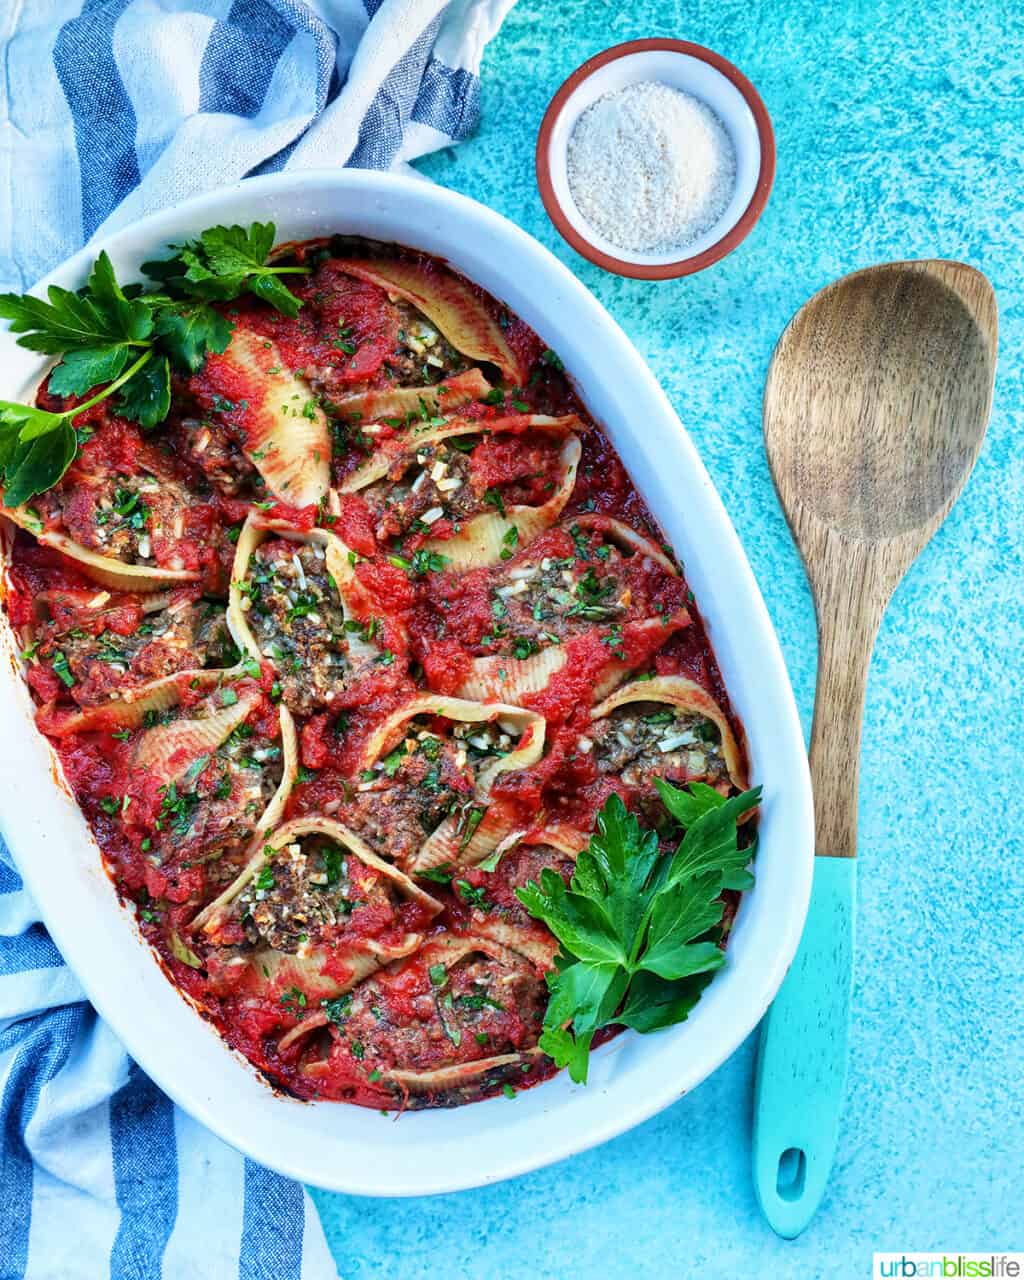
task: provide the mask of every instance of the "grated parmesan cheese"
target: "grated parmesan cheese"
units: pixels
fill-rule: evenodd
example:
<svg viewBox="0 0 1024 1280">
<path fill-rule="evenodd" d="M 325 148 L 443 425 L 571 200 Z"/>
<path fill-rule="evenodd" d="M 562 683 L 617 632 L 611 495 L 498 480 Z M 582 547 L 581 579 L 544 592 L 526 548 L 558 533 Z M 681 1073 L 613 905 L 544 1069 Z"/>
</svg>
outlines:
<svg viewBox="0 0 1024 1280">
<path fill-rule="evenodd" d="M 633 252 L 664 253 L 683 248 L 707 232 L 719 219 L 730 201 L 736 183 L 736 156 L 732 140 L 719 119 L 706 104 L 691 95 L 649 80 L 603 95 L 582 113 L 570 138 L 568 148 L 568 177 L 571 193 L 582 215 L 606 238 L 620 248 Z"/>
</svg>

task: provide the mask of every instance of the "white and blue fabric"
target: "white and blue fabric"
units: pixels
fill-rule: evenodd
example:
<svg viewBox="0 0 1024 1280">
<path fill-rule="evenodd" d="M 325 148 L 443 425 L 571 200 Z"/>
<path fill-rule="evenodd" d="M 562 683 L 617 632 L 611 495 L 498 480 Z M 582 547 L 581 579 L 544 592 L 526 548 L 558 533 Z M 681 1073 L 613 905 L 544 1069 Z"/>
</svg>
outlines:
<svg viewBox="0 0 1024 1280">
<path fill-rule="evenodd" d="M 391 168 L 468 136 L 479 118 L 479 58 L 514 0 L 34 0 L 0 0 L 0 196 L 0 290 L 23 290 L 92 237 L 201 192 L 256 174 L 327 165 Z M 0 840 L 0 1280 L 228 1280 L 320 1280 L 337 1276 L 311 1198 L 301 1186 L 240 1156 L 176 1108 L 141 1072 L 93 1010 L 50 939 Z M 4 778 L 0 806 L 17 803 L 15 780 Z"/>
</svg>

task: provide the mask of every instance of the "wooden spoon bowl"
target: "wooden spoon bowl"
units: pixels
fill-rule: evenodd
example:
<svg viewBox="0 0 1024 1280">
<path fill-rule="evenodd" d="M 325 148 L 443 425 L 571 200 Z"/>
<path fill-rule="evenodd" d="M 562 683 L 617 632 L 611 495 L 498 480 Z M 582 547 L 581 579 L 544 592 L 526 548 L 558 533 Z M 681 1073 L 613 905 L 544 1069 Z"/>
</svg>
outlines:
<svg viewBox="0 0 1024 1280">
<path fill-rule="evenodd" d="M 980 450 L 990 410 L 996 358 L 997 314 L 993 290 L 984 276 L 965 264 L 942 261 L 883 264 L 846 277 L 817 294 L 795 316 L 777 345 L 767 380 L 764 405 L 765 442 L 776 488 L 805 563 L 815 600 L 819 633 L 819 671 L 811 749 L 819 855 L 855 855 L 857 764 L 864 689 L 874 638 L 888 599 L 913 560 L 941 524 L 966 481 Z"/>
</svg>

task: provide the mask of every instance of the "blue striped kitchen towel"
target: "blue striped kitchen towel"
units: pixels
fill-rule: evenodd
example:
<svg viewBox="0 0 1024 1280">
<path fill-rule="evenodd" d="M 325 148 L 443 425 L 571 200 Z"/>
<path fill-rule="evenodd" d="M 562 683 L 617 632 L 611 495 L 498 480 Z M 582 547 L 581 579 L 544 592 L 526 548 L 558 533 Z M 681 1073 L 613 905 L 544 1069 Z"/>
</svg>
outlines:
<svg viewBox="0 0 1024 1280">
<path fill-rule="evenodd" d="M 5 60 L 0 83 L 0 290 L 24 289 L 92 237 L 193 195 L 256 173 L 334 165 L 389 168 L 467 137 L 479 117 L 478 63 L 513 0 L 25 0 L 0 0 L 0 42 Z M 312 1202 L 304 1188 L 243 1158 L 181 1112 L 144 1076 L 92 1009 L 51 941 L 0 840 L 0 1280 L 158 1280 L 316 1280 L 337 1276 Z M 0 806 L 16 802 L 13 779 L 3 779 Z"/>
</svg>

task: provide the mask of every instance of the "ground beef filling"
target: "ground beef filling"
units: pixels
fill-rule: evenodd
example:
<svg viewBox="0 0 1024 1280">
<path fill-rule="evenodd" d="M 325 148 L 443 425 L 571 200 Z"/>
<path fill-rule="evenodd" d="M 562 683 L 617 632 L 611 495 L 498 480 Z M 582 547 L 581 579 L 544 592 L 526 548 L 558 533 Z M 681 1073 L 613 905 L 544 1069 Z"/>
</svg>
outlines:
<svg viewBox="0 0 1024 1280">
<path fill-rule="evenodd" d="M 503 855 L 494 871 L 487 873 L 474 868 L 465 873 L 465 879 L 470 888 L 469 893 L 460 886 L 461 896 L 489 913 L 497 914 L 510 923 L 531 930 L 536 929 L 536 923 L 519 901 L 515 891 L 531 881 L 539 883 L 543 869 L 552 869 L 568 884 L 575 867 L 575 861 L 570 855 L 544 843 L 532 844 L 518 844 Z"/>
<path fill-rule="evenodd" d="M 432 385 L 465 369 L 468 362 L 422 314 L 407 302 L 400 300 L 394 303 L 400 317 L 397 345 L 384 362 L 395 385 L 404 387 Z"/>
<path fill-rule="evenodd" d="M 265 487 L 257 469 L 244 452 L 242 431 L 232 425 L 230 419 L 222 418 L 216 423 L 203 419 L 185 418 L 173 428 L 172 435 L 180 454 L 201 471 L 215 490 L 228 497 L 249 496 Z"/>
<path fill-rule="evenodd" d="M 344 1046 L 357 1045 L 356 1055 L 368 1070 L 428 1071 L 534 1047 L 539 1036 L 546 1002 L 546 984 L 527 962 L 501 961 L 475 950 L 448 968 L 441 964 L 402 966 L 364 982 L 336 1009 L 337 1031 Z"/>
<path fill-rule="evenodd" d="M 47 505 L 44 517 L 48 523 L 60 523 L 72 539 L 83 547 L 132 565 L 179 569 L 188 568 L 183 557 L 176 554 L 175 545 L 189 536 L 188 515 L 192 500 L 188 491 L 177 480 L 140 471 L 134 474 L 118 474 L 80 477 L 72 490 L 54 489 L 36 501 Z"/>
<path fill-rule="evenodd" d="M 328 704 L 360 663 L 354 662 L 349 640 L 356 635 L 364 638 L 371 625 L 346 622 L 338 590 L 327 569 L 323 547 L 276 538 L 259 546 L 251 558 L 241 590 L 241 605 L 262 655 L 274 663 L 285 705 L 296 714 L 307 716 Z"/>
<path fill-rule="evenodd" d="M 441 737 L 426 728 L 410 725 L 405 739 L 363 774 L 352 799 L 344 808 L 344 819 L 375 851 L 403 866 L 412 860 L 425 841 L 450 815 L 456 817 L 455 840 L 467 844 L 487 810 L 474 799 L 478 774 L 485 766 L 513 750 L 517 739 L 511 725 L 494 724 L 455 724 L 449 737 Z"/>
<path fill-rule="evenodd" d="M 145 615 L 136 629 L 126 636 L 103 626 L 103 609 L 78 612 L 83 624 L 66 628 L 53 621 L 36 633 L 40 636 L 35 656 L 50 666 L 72 697 L 80 706 L 95 706 L 123 696 L 127 689 L 188 669 L 231 666 L 238 654 L 225 625 L 225 608 L 219 604 L 180 600 L 161 610 Z M 99 592 L 93 599 L 101 599 L 105 593 Z"/>
<path fill-rule="evenodd" d="M 634 702 L 615 709 L 607 716 L 592 722 L 582 746 L 592 753 L 599 774 L 617 776 L 627 786 L 647 789 L 653 776 L 659 776 L 682 780 L 699 780 L 715 785 L 730 781 L 721 748 L 721 737 L 718 727 L 705 717 L 660 702 Z"/>
<path fill-rule="evenodd" d="M 386 478 L 361 491 L 374 513 L 377 540 L 403 537 L 407 534 L 446 536 L 459 532 L 464 520 L 488 512 L 505 515 L 508 509 L 517 505 L 540 506 L 554 496 L 560 477 L 562 438 L 538 432 L 527 432 L 478 437 L 471 435 L 447 438 L 397 456 Z"/>
<path fill-rule="evenodd" d="M 613 573 L 583 565 L 575 558 L 561 559 L 546 557 L 537 563 L 520 565 L 508 571 L 490 591 L 493 626 L 480 640 L 486 652 L 500 652 L 523 660 L 547 645 L 590 630 L 595 623 L 612 622 L 626 616 L 630 603 L 630 592 Z"/>
<path fill-rule="evenodd" d="M 412 533 L 428 535 L 439 521 L 446 520 L 457 526 L 460 521 L 486 509 L 486 505 L 470 482 L 470 463 L 467 455 L 452 445 L 440 442 L 400 456 L 391 467 L 388 478 L 368 487 L 363 493 L 374 514 L 376 536 L 380 542 Z"/>
<path fill-rule="evenodd" d="M 354 918 L 372 913 L 376 924 L 393 914 L 389 882 L 372 868 L 324 836 L 307 836 L 275 853 L 268 845 L 268 861 L 240 895 L 235 908 L 249 943 L 263 943 L 278 951 L 296 953 L 306 944 L 316 944 L 327 935 L 342 936 Z"/>
<path fill-rule="evenodd" d="M 180 781 L 162 789 L 160 810 L 152 840 L 151 859 L 156 866 L 200 862 L 205 865 L 207 882 L 224 886 L 239 871 L 245 847 L 255 832 L 257 822 L 275 794 L 283 774 L 281 741 L 262 737 L 246 722 L 237 727 L 215 753 L 199 757 Z"/>
<path fill-rule="evenodd" d="M 344 809 L 344 820 L 380 855 L 404 865 L 414 857 L 427 838 L 452 813 L 471 813 L 475 775 L 469 763 L 468 753 L 454 742 L 420 730 L 413 730 L 407 738 L 362 775 L 354 796 Z"/>
</svg>

